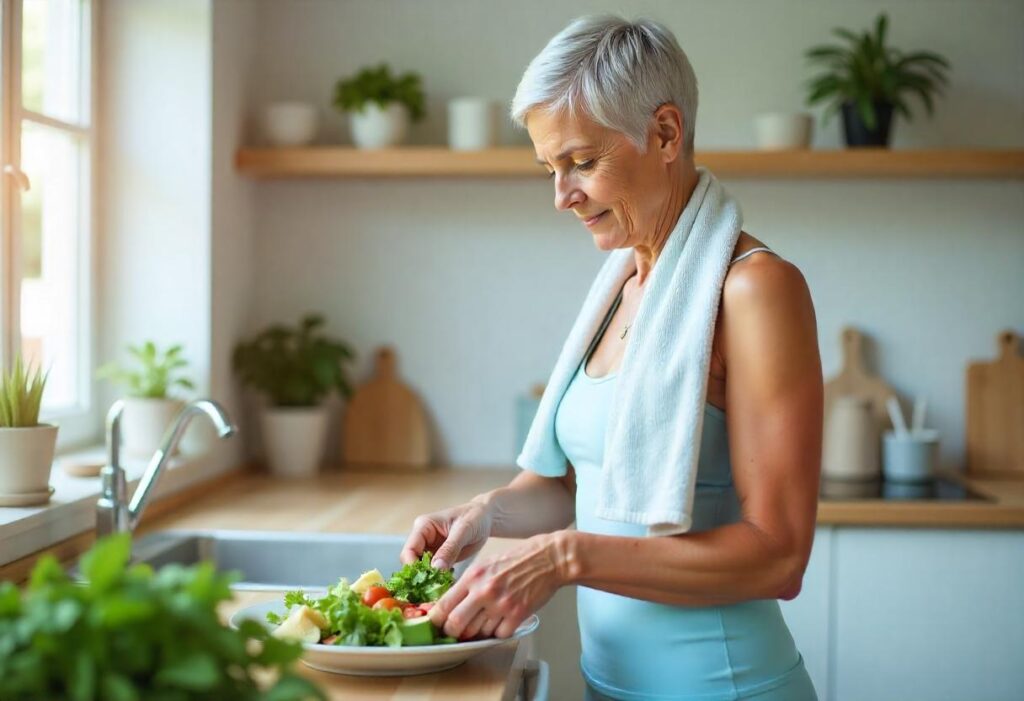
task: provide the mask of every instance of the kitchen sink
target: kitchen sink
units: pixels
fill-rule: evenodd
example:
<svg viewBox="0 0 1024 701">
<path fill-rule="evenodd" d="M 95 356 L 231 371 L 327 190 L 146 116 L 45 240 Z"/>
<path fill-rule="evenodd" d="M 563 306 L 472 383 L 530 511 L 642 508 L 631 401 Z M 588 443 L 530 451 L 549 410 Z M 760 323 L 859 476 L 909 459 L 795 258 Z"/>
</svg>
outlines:
<svg viewBox="0 0 1024 701">
<path fill-rule="evenodd" d="M 242 577 L 233 587 L 238 590 L 324 589 L 336 583 L 342 575 L 352 581 L 365 571 L 378 568 L 385 577 L 401 567 L 399 554 L 406 539 L 406 535 L 270 532 L 214 530 L 173 530 L 153 532 L 133 542 L 133 563 L 148 563 L 156 569 L 172 563 L 190 565 L 205 561 L 212 562 L 218 571 L 237 571 Z M 468 559 L 455 565 L 455 576 L 459 577 L 468 564 Z"/>
</svg>

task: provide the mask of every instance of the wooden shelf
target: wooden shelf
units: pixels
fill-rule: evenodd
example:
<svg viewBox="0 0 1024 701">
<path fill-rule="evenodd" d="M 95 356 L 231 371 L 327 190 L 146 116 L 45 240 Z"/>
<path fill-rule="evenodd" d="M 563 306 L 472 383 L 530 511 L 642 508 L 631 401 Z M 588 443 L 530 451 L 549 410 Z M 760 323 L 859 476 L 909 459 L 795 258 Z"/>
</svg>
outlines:
<svg viewBox="0 0 1024 701">
<path fill-rule="evenodd" d="M 1024 150 L 918 150 L 850 149 L 843 150 L 745 151 L 706 151 L 697 153 L 697 162 L 723 177 L 798 179 L 816 178 L 1024 178 Z M 544 177 L 543 169 L 535 163 L 533 149 L 529 147 L 511 147 L 472 152 L 453 151 L 443 147 L 408 147 L 367 151 L 346 147 L 308 147 L 304 148 L 243 148 L 236 153 L 236 169 L 252 178 L 358 177 Z"/>
</svg>

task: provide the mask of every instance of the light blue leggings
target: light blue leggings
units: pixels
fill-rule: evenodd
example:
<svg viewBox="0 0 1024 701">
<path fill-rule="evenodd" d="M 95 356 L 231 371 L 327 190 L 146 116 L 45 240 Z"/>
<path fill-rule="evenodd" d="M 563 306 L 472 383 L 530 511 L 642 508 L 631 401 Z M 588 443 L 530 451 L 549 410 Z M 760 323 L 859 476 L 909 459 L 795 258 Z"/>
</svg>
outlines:
<svg viewBox="0 0 1024 701">
<path fill-rule="evenodd" d="M 783 685 L 750 695 L 738 697 L 733 696 L 721 697 L 701 696 L 699 701 L 817 701 L 817 696 L 812 682 L 805 669 L 801 669 L 799 673 L 791 675 Z M 606 695 L 598 691 L 588 684 L 585 691 L 584 701 L 623 701 Z M 631 696 L 628 701 L 638 701 L 641 697 Z M 668 701 L 660 696 L 656 701 Z M 698 697 L 687 697 L 687 701 Z"/>
</svg>

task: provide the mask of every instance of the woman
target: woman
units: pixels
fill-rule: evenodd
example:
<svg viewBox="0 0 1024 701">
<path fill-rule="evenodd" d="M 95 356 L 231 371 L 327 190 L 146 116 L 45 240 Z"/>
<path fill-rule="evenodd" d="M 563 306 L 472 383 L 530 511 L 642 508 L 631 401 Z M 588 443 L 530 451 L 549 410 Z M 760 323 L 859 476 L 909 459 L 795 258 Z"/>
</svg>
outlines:
<svg viewBox="0 0 1024 701">
<path fill-rule="evenodd" d="M 575 356 L 571 336 L 562 353 L 571 370 L 559 384 L 557 366 L 519 463 L 525 469 L 510 484 L 443 511 L 418 517 L 400 557 L 407 563 L 432 550 L 436 567 L 447 567 L 478 552 L 489 536 L 525 539 L 502 555 L 473 564 L 431 611 L 433 622 L 457 638 L 507 637 L 562 586 L 577 585 L 583 671 L 590 699 L 748 699 L 800 701 L 817 697 L 776 602 L 797 596 L 811 549 L 817 505 L 822 417 L 822 381 L 814 309 L 801 273 L 735 224 L 731 239 L 724 205 L 701 219 L 712 190 L 727 195 L 710 173 L 693 165 L 693 138 L 698 88 L 690 64 L 671 33 L 658 23 L 598 17 L 577 19 L 553 39 L 528 67 L 512 104 L 512 117 L 528 130 L 539 160 L 554 180 L 556 209 L 571 211 L 590 232 L 598 249 L 628 258 L 629 267 L 613 299 L 590 291 L 601 311 L 596 333 Z M 632 387 L 657 387 L 654 398 L 671 416 L 689 402 L 700 409 L 696 419 L 663 426 L 654 415 L 631 418 L 645 441 L 623 440 L 631 408 L 653 398 L 624 387 L 628 376 Z M 710 355 L 643 339 L 676 338 L 699 311 L 698 296 L 712 301 L 705 338 Z M 647 501 L 668 494 L 680 503 L 678 512 L 649 519 L 612 508 L 635 490 Z M 660 441 L 697 467 L 693 489 L 665 482 L 664 474 L 688 475 L 685 465 L 667 465 L 647 448 Z M 726 241 L 720 264 L 709 254 L 686 257 L 699 241 Z M 547 469 L 541 447 L 546 430 L 553 436 L 549 452 L 561 459 L 556 469 Z M 697 363 L 701 383 L 667 387 Z M 687 280 L 713 280 L 667 300 Z M 604 479 L 615 474 L 628 476 L 613 490 Z M 677 353 L 685 357 L 678 374 L 668 371 Z M 698 447 L 676 439 L 694 433 Z"/>
</svg>

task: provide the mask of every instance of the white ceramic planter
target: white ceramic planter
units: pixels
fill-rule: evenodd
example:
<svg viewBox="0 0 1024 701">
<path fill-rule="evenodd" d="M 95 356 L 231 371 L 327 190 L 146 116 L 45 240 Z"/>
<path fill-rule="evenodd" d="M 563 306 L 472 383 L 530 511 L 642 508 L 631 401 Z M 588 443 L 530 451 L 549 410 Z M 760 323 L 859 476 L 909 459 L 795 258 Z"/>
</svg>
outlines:
<svg viewBox="0 0 1024 701">
<path fill-rule="evenodd" d="M 806 113 L 767 113 L 756 116 L 754 121 L 758 147 L 761 150 L 773 150 L 806 149 L 810 147 L 813 121 L 811 115 Z"/>
<path fill-rule="evenodd" d="M 56 425 L 42 424 L 34 427 L 10 428 L 0 428 L 0 494 L 7 495 L 38 493 L 47 495 L 42 501 L 48 499 L 49 480 L 53 461 L 58 429 Z"/>
<path fill-rule="evenodd" d="M 407 107 L 400 103 L 390 103 L 382 110 L 376 103 L 370 102 L 365 105 L 362 111 L 349 112 L 351 133 L 353 141 L 358 148 L 373 149 L 399 145 L 403 142 L 408 131 L 410 117 Z"/>
<path fill-rule="evenodd" d="M 326 407 L 278 408 L 267 408 L 262 415 L 262 427 L 267 463 L 271 473 L 279 477 L 296 478 L 313 476 L 319 471 L 324 450 L 328 416 Z"/>
<path fill-rule="evenodd" d="M 166 431 L 184 407 L 183 400 L 168 398 L 161 399 L 133 397 L 125 397 L 121 422 L 121 431 L 123 443 L 123 449 L 128 456 L 137 457 L 150 457 L 160 446 Z"/>
</svg>

